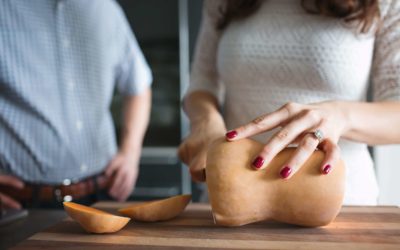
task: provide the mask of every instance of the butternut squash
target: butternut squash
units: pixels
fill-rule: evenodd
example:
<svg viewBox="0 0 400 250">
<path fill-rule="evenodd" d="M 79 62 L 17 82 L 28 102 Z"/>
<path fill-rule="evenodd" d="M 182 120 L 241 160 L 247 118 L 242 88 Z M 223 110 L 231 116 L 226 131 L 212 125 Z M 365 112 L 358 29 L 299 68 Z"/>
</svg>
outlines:
<svg viewBox="0 0 400 250">
<path fill-rule="evenodd" d="M 180 195 L 172 197 L 166 199 L 148 202 L 143 203 L 134 205 L 124 208 L 117 210 L 122 214 L 131 218 L 138 221 L 146 222 L 150 222 L 163 221 L 171 219 L 179 215 L 187 206 L 191 199 L 191 195 Z"/>
<path fill-rule="evenodd" d="M 116 232 L 123 228 L 130 220 L 130 218 L 119 216 L 114 215 L 94 208 L 82 205 L 72 202 L 63 202 L 64 208 L 68 215 L 82 226 L 85 231 L 92 233 L 111 233 Z"/>
<path fill-rule="evenodd" d="M 267 169 L 255 171 L 251 166 L 252 161 L 262 149 L 263 145 L 250 139 L 244 139 L 233 142 L 228 142 L 223 138 L 214 142 L 210 147 L 207 155 L 206 178 L 211 206 L 216 224 L 226 226 L 238 226 L 270 219 L 286 223 L 312 227 L 325 225 L 331 222 L 337 215 L 342 205 L 345 187 L 345 169 L 342 160 L 333 166 L 332 171 L 327 175 L 321 174 L 320 167 L 324 158 L 324 153 L 316 150 L 297 173 L 288 180 L 284 180 L 279 177 L 279 171 L 294 152 L 294 148 L 287 148 L 280 153 L 269 163 Z"/>
</svg>

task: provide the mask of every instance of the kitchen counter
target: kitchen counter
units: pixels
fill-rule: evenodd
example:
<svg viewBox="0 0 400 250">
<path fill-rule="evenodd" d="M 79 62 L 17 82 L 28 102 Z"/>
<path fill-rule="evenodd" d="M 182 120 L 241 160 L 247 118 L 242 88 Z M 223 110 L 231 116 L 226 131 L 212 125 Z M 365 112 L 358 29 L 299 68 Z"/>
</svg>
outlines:
<svg viewBox="0 0 400 250">
<path fill-rule="evenodd" d="M 68 249 L 76 247 L 83 249 L 102 249 L 106 248 L 121 249 L 133 248 L 140 249 L 281 249 L 400 249 L 400 207 L 343 207 L 336 220 L 327 226 L 318 228 L 308 228 L 289 225 L 271 221 L 262 222 L 235 228 L 220 227 L 214 224 L 209 204 L 190 204 L 182 215 L 175 219 L 169 221 L 156 223 L 147 223 L 131 222 L 118 233 L 97 235 L 85 233 L 77 223 L 68 218 L 49 228 L 34 235 L 16 246 L 14 249 L 38 249 L 45 248 Z M 95 207 L 109 211 L 113 211 L 130 203 L 100 202 Z"/>
</svg>

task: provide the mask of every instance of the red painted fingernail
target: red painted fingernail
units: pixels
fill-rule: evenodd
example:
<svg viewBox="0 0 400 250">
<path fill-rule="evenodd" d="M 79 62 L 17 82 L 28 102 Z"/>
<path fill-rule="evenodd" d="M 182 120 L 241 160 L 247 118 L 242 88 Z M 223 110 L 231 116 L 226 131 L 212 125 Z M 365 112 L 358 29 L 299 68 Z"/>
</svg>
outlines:
<svg viewBox="0 0 400 250">
<path fill-rule="evenodd" d="M 331 170 L 331 165 L 327 164 L 329 165 L 327 165 L 323 168 L 323 172 L 324 174 L 328 174 Z"/>
<path fill-rule="evenodd" d="M 280 176 L 284 179 L 288 178 L 290 175 L 292 171 L 292 170 L 289 166 L 285 166 L 285 167 L 281 169 L 280 174 Z"/>
<path fill-rule="evenodd" d="M 233 130 L 231 131 L 230 131 L 226 133 L 226 137 L 229 139 L 233 139 L 234 138 L 238 135 L 237 131 Z"/>
<path fill-rule="evenodd" d="M 258 169 L 262 167 L 264 163 L 264 159 L 262 157 L 258 156 L 253 162 L 252 165 L 256 168 Z"/>
</svg>

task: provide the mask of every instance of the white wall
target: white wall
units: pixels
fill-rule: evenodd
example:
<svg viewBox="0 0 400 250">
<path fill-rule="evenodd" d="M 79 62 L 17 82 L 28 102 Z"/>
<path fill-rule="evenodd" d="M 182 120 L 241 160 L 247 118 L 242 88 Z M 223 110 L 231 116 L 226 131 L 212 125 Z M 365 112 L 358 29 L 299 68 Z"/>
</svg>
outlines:
<svg viewBox="0 0 400 250">
<path fill-rule="evenodd" d="M 400 145 L 390 145 L 386 146 L 381 146 L 375 147 L 374 152 L 374 156 L 376 167 L 376 171 L 379 185 L 380 189 L 379 201 L 378 201 L 380 205 L 400 205 Z"/>
</svg>

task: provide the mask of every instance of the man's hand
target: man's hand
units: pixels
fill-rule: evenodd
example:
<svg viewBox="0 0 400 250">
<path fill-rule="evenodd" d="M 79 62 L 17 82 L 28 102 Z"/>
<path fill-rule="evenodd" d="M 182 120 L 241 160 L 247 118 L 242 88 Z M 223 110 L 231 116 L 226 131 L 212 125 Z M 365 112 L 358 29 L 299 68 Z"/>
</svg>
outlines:
<svg viewBox="0 0 400 250">
<path fill-rule="evenodd" d="M 125 201 L 131 193 L 136 183 L 139 171 L 139 163 L 143 139 L 149 120 L 151 104 L 151 89 L 149 88 L 139 94 L 131 96 L 126 96 L 124 100 L 124 125 L 122 133 L 120 149 L 118 154 L 112 159 L 105 170 L 105 174 L 109 176 L 113 175 L 113 181 L 109 191 L 110 196 L 119 201 Z"/>
<path fill-rule="evenodd" d="M 9 175 L 0 175 L 0 185 L 7 186 L 18 189 L 22 189 L 24 187 L 24 183 L 19 179 L 13 176 Z M 0 193 L 0 197 L 2 205 L 6 208 L 21 209 L 21 204 L 12 198 L 2 193 Z"/>
<path fill-rule="evenodd" d="M 131 152 L 127 153 L 123 152 L 119 152 L 110 162 L 107 167 L 105 171 L 106 176 L 114 176 L 113 181 L 109 190 L 109 195 L 113 198 L 119 201 L 125 201 L 129 196 L 132 192 L 136 183 L 139 171 L 139 158 L 140 152 Z"/>
</svg>

